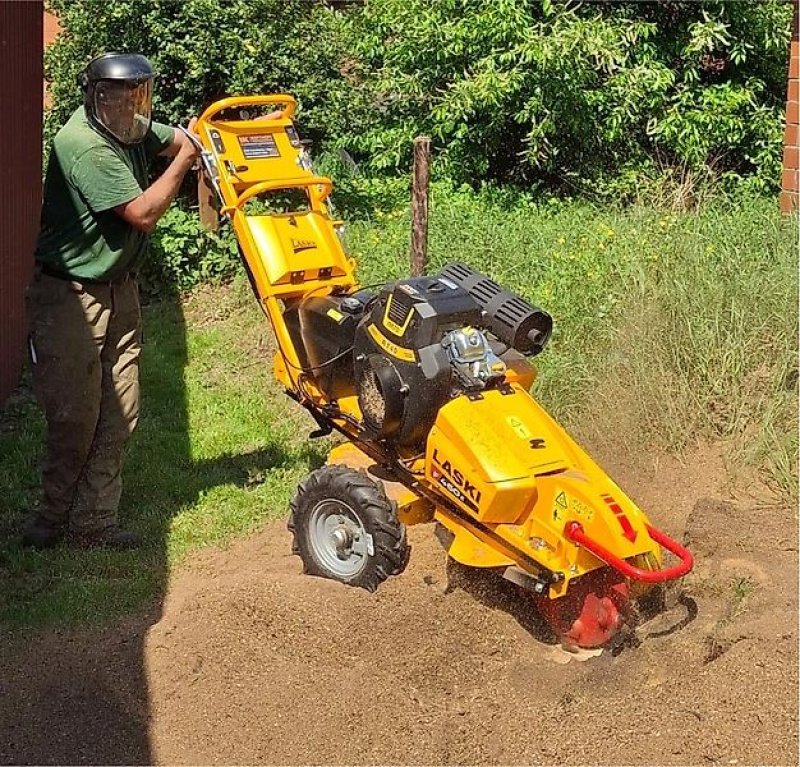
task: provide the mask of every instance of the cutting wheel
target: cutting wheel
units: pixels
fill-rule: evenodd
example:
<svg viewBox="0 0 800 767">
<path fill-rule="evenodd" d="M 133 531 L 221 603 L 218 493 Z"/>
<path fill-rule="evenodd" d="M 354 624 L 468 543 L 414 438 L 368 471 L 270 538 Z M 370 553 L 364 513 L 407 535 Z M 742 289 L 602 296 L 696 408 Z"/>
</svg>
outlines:
<svg viewBox="0 0 800 767">
<path fill-rule="evenodd" d="M 534 596 L 537 607 L 554 632 L 566 647 L 585 648 L 596 648 L 607 644 L 628 620 L 631 614 L 629 586 L 626 581 L 606 567 L 589 573 L 571 584 L 566 595 L 555 600 L 543 595 Z"/>
</svg>

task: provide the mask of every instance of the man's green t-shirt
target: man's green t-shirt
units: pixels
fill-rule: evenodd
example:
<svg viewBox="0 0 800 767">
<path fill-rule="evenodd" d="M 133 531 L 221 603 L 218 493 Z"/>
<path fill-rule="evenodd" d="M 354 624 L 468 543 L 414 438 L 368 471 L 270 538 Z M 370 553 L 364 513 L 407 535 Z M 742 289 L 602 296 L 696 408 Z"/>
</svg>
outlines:
<svg viewBox="0 0 800 767">
<path fill-rule="evenodd" d="M 134 227 L 114 212 L 114 208 L 135 199 L 148 185 L 148 169 L 151 161 L 174 141 L 172 127 L 154 122 L 144 141 L 131 147 L 125 147 L 102 135 L 91 126 L 81 105 L 54 138 L 46 175 L 40 232 L 35 253 L 36 260 L 77 280 L 111 280 L 120 278 L 137 267 L 148 246 L 147 235 Z"/>
</svg>

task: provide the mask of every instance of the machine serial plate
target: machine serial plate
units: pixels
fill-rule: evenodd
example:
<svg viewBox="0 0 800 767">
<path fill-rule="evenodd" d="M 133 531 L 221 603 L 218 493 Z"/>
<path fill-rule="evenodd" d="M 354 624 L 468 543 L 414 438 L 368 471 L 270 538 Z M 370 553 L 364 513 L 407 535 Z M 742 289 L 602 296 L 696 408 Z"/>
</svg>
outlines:
<svg viewBox="0 0 800 767">
<path fill-rule="evenodd" d="M 275 157 L 279 157 L 280 153 L 277 147 L 275 139 L 271 134 L 263 134 L 261 135 L 255 135 L 239 136 L 238 138 L 243 154 L 246 159 L 257 159 Z"/>
</svg>

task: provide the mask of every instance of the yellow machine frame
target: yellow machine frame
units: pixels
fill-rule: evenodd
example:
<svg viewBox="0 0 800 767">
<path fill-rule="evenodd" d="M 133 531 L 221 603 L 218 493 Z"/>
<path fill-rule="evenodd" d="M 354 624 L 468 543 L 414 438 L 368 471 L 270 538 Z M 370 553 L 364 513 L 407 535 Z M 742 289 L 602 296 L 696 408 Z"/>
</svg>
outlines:
<svg viewBox="0 0 800 767">
<path fill-rule="evenodd" d="M 490 390 L 478 401 L 461 395 L 441 407 L 422 456 L 399 456 L 395 463 L 397 481 L 384 481 L 388 496 L 397 502 L 399 519 L 408 524 L 436 520 L 450 533 L 449 555 L 461 563 L 476 567 L 504 568 L 517 574 L 516 580 L 553 599 L 565 595 L 572 581 L 607 565 L 644 585 L 684 574 L 691 566 L 691 557 L 679 545 L 651 527 L 645 515 L 528 393 L 536 372 L 526 361 L 508 367 L 504 392 Z M 305 376 L 282 315 L 285 302 L 307 296 L 356 291 L 355 264 L 344 251 L 327 201 L 332 189 L 331 179 L 312 173 L 291 121 L 297 105 L 290 95 L 232 97 L 215 103 L 200 116 L 196 129 L 204 151 L 205 166 L 222 202 L 221 213 L 230 219 L 259 301 L 273 327 L 279 348 L 274 361 L 276 376 L 289 392 L 321 422 L 321 409 L 330 406 L 310 376 Z M 364 440 L 357 426 L 362 416 L 355 396 L 338 400 L 336 411 L 327 410 L 323 418 L 350 440 L 332 450 L 329 462 L 365 468 L 388 461 L 380 446 Z M 307 210 L 269 214 L 250 210 L 248 205 L 263 194 L 300 189 L 306 196 Z M 662 571 L 660 542 L 682 558 L 680 567 Z M 283 107 L 276 118 L 242 116 L 241 111 Z M 540 443 L 540 449 L 529 449 L 532 439 Z"/>
<path fill-rule="evenodd" d="M 230 219 L 257 296 L 273 327 L 280 351 L 276 363 L 276 373 L 284 385 L 294 389 L 298 383 L 299 358 L 283 321 L 281 301 L 313 294 L 322 295 L 341 288 L 355 289 L 354 262 L 345 253 L 335 229 L 342 223 L 332 219 L 326 201 L 333 188 L 330 178 L 315 175 L 302 165 L 303 150 L 293 131 L 292 117 L 296 109 L 296 99 L 284 94 L 227 98 L 214 103 L 198 119 L 196 130 L 212 161 L 212 181 L 223 203 L 220 212 Z M 247 204 L 264 194 L 291 189 L 304 190 L 309 203 L 307 211 L 272 215 L 248 213 Z M 253 109 L 268 106 L 284 106 L 279 118 L 223 119 L 228 111 Z M 312 382 L 306 385 L 317 398 Z"/>
</svg>

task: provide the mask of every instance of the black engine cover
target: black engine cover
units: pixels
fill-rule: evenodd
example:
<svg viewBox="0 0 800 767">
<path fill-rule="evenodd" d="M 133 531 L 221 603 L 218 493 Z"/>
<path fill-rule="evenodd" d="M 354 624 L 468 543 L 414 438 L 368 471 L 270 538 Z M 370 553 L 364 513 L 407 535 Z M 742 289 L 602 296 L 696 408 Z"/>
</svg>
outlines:
<svg viewBox="0 0 800 767">
<path fill-rule="evenodd" d="M 363 292 L 348 296 L 312 296 L 297 301 L 287 307 L 283 314 L 287 329 L 297 352 L 301 366 L 314 380 L 326 397 L 331 400 L 355 394 L 355 383 L 353 377 L 353 343 L 358 324 L 364 315 L 365 306 L 371 295 Z"/>
<path fill-rule="evenodd" d="M 354 356 L 355 378 L 365 423 L 378 436 L 405 447 L 422 446 L 439 411 L 449 398 L 452 386 L 452 369 L 440 342 L 448 331 L 470 325 L 481 325 L 481 309 L 465 289 L 450 281 L 441 281 L 435 277 L 422 277 L 400 281 L 382 290 L 372 308 L 360 323 L 355 335 Z"/>
</svg>

